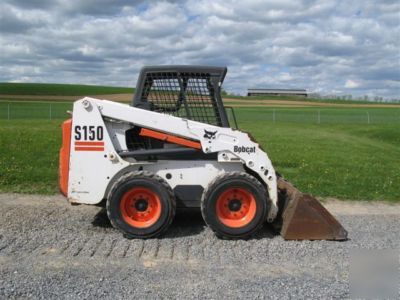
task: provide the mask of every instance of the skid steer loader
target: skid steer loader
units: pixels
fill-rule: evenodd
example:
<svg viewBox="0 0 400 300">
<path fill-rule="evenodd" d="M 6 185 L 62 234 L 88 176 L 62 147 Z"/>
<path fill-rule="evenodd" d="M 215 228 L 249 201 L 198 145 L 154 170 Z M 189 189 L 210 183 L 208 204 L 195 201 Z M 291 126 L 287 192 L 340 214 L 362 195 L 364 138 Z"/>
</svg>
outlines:
<svg viewBox="0 0 400 300">
<path fill-rule="evenodd" d="M 158 236 L 166 230 L 173 220 L 177 209 L 182 208 L 200 209 L 205 222 L 220 238 L 246 238 L 254 234 L 267 222 L 279 230 L 283 238 L 296 240 L 307 239 L 316 240 L 320 239 L 343 240 L 347 238 L 347 232 L 329 212 L 313 197 L 302 193 L 277 174 L 268 156 L 250 135 L 235 128 L 235 124 L 230 124 L 219 92 L 228 68 L 201 66 L 152 66 L 143 68 L 140 73 L 132 105 L 123 104 L 86 97 L 74 103 L 72 117 L 62 124 L 63 140 L 60 155 L 59 181 L 60 189 L 71 203 L 90 204 L 105 204 L 111 224 L 129 238 L 146 238 Z"/>
</svg>

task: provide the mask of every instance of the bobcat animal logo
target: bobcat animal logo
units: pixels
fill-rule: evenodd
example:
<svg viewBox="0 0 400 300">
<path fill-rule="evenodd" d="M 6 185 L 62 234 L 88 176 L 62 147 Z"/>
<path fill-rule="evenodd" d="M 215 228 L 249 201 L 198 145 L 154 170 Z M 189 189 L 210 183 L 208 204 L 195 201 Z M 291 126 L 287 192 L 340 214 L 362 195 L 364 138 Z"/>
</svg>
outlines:
<svg viewBox="0 0 400 300">
<path fill-rule="evenodd" d="M 218 131 L 211 132 L 213 131 L 210 131 L 204 130 L 205 133 L 203 137 L 207 139 L 211 139 L 215 138 L 215 136 L 217 132 Z"/>
</svg>

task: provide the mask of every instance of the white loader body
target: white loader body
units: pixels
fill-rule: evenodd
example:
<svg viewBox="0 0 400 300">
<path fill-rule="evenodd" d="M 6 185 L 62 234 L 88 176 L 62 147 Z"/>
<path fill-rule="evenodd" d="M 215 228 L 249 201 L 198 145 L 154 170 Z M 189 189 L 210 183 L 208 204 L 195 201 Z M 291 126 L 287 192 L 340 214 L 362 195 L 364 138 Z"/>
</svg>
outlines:
<svg viewBox="0 0 400 300">
<path fill-rule="evenodd" d="M 278 202 L 277 179 L 274 169 L 266 153 L 262 151 L 257 143 L 252 141 L 248 134 L 231 128 L 215 126 L 169 115 L 142 109 L 114 102 L 86 97 L 74 103 L 72 122 L 69 161 L 67 196 L 71 203 L 98 204 L 106 197 L 114 177 L 125 170 L 147 170 L 155 173 L 166 180 L 173 190 L 177 185 L 200 185 L 205 189 L 212 180 L 222 173 L 232 171 L 253 172 L 266 187 L 268 191 L 268 215 L 267 220 L 272 223 L 278 212 Z M 140 127 L 176 138 L 181 140 L 200 144 L 202 152 L 206 154 L 217 153 L 217 160 L 175 160 L 141 161 L 131 157 L 124 157 L 120 154 L 127 150 L 125 131 L 134 126 Z"/>
</svg>

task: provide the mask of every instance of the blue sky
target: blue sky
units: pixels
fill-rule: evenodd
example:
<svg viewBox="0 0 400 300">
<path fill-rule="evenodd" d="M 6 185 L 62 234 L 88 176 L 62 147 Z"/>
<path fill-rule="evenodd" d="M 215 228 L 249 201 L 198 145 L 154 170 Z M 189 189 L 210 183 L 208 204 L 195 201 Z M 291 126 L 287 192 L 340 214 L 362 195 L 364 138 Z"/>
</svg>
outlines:
<svg viewBox="0 0 400 300">
<path fill-rule="evenodd" d="M 250 87 L 275 88 L 305 88 L 309 91 L 323 94 L 352 95 L 356 96 L 367 95 L 400 98 L 400 1 L 328 1 L 291 1 L 285 0 L 263 1 L 256 0 L 242 1 L 194 0 L 181 1 L 71 0 L 2 0 L 0 6 L 0 81 L 80 83 L 125 86 L 134 86 L 139 70 L 143 65 L 166 64 L 194 64 L 225 65 L 229 68 L 224 88 L 230 92 L 243 93 Z"/>
</svg>

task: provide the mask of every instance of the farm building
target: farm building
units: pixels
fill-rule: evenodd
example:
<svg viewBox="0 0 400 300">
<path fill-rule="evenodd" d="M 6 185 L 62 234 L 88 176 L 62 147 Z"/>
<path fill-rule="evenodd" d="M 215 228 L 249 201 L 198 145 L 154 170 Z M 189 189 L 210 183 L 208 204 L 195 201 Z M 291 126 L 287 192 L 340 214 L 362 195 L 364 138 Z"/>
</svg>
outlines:
<svg viewBox="0 0 400 300">
<path fill-rule="evenodd" d="M 288 96 L 294 96 L 307 97 L 307 91 L 304 89 L 248 89 L 247 97 L 248 96 L 271 95 Z"/>
</svg>

